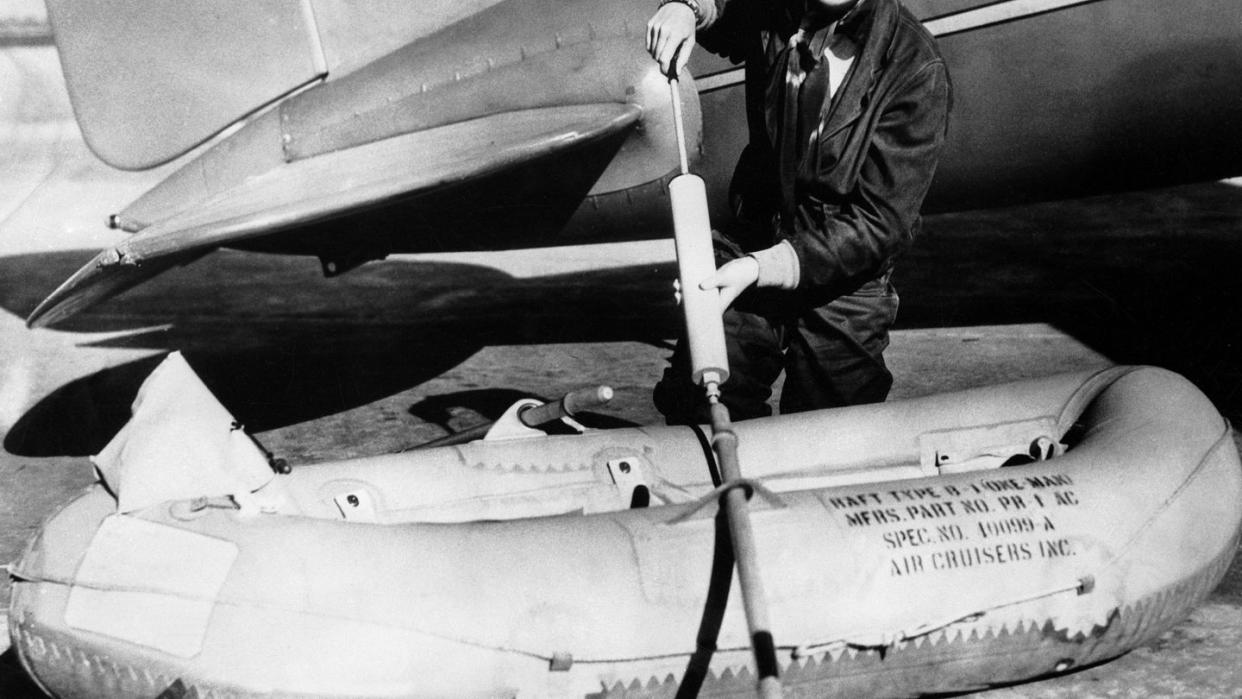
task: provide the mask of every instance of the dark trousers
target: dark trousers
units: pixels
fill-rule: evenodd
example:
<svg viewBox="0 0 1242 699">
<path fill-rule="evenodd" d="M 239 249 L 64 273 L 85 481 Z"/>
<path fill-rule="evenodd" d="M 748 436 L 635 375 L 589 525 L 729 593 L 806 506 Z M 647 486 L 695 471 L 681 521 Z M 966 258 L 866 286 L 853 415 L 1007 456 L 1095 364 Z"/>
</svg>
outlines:
<svg viewBox="0 0 1242 699">
<path fill-rule="evenodd" d="M 751 290 L 723 314 L 730 377 L 722 386 L 722 400 L 735 420 L 771 415 L 768 403 L 773 385 L 782 370 L 787 374 L 780 402 L 781 413 L 882 402 L 892 386 L 892 377 L 881 355 L 889 343 L 889 331 L 897 314 L 898 298 L 887 274 L 860 287 L 855 293 L 837 298 L 819 307 L 798 310 L 796 292 Z M 684 338 L 679 343 L 653 396 L 656 406 L 671 424 L 710 423 L 702 389 L 690 381 L 689 353 Z"/>
</svg>

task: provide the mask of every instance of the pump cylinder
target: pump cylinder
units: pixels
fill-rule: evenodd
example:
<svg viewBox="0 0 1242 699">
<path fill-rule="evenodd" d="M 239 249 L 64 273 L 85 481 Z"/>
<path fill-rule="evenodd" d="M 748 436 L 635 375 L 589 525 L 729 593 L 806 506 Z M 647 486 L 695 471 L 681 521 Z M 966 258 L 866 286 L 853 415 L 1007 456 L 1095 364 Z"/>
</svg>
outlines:
<svg viewBox="0 0 1242 699">
<path fill-rule="evenodd" d="M 719 293 L 716 289 L 703 290 L 698 286 L 716 272 L 705 184 L 701 178 L 692 174 L 681 174 L 669 183 L 681 295 L 686 323 L 686 337 L 690 350 L 692 379 L 701 385 L 706 380 L 724 383 L 729 373 Z"/>
</svg>

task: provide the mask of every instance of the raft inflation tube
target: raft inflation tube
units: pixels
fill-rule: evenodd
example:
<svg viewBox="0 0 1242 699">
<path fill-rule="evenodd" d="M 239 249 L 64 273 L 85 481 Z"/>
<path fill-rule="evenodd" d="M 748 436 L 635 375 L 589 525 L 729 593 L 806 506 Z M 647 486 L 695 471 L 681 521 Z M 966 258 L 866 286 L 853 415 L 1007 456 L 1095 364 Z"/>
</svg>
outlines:
<svg viewBox="0 0 1242 699">
<path fill-rule="evenodd" d="M 9 628 L 15 652 L 36 682 L 58 697 L 247 696 L 736 696 L 753 692 L 756 677 L 748 630 L 715 521 L 719 474 L 699 428 L 661 426 L 499 440 L 295 467 L 276 475 L 222 409 L 174 354 L 141 388 L 132 420 L 94 461 L 105 479 L 49 518 L 14 566 Z M 802 696 L 885 696 L 961 692 L 1058 673 L 1114 657 L 1160 636 L 1209 594 L 1234 557 L 1242 513 L 1242 472 L 1229 425 L 1189 382 L 1162 369 L 1117 367 L 921 398 L 735 423 L 741 459 L 757 485 L 750 507 L 783 687 Z"/>
</svg>

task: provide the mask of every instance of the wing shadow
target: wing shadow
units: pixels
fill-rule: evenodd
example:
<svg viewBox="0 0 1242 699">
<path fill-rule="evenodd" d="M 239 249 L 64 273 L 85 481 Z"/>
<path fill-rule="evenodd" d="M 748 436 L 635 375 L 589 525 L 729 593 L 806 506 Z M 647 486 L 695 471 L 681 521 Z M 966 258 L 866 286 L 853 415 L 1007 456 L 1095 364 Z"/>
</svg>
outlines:
<svg viewBox="0 0 1242 699">
<path fill-rule="evenodd" d="M 64 330 L 130 334 L 86 341 L 89 345 L 183 351 L 215 392 L 254 431 L 270 430 L 354 408 L 434 378 L 486 346 L 586 342 L 637 341 L 659 344 L 678 333 L 679 319 L 666 290 L 675 272 L 667 264 L 518 279 L 488 267 L 440 262 L 385 262 L 325 280 L 313 259 L 221 251 L 66 322 Z M 1053 325 L 1116 362 L 1161 365 L 1189 376 L 1230 415 L 1242 413 L 1242 367 L 1233 350 L 1242 339 L 1236 304 L 1242 290 L 1242 249 L 1236 238 L 1242 218 L 1242 188 L 1214 184 L 929 218 L 925 233 L 898 267 L 897 282 L 904 298 L 899 328 L 931 328 L 1040 322 Z M 25 455 L 89 454 L 118 423 L 150 363 L 139 362 L 62 386 L 28 412 L 5 440 L 6 449 Z M 38 302 L 38 289 L 76 267 L 87 252 L 0 257 L 0 306 L 20 315 Z M 465 392 L 460 405 L 490 419 L 496 413 L 491 398 Z M 77 430 L 64 428 L 73 415 L 90 415 Z"/>
<path fill-rule="evenodd" d="M 641 339 L 655 344 L 676 333 L 676 320 L 668 293 L 669 266 L 618 269 L 520 280 L 488 267 L 449 263 L 399 262 L 365 266 L 339 278 L 322 279 L 317 262 L 310 259 L 223 251 L 126 293 L 122 299 L 81 314 L 60 326 L 66 331 L 107 335 L 84 338 L 87 346 L 183 352 L 207 385 L 250 431 L 259 433 L 351 410 L 420 384 L 446 372 L 486 346 Z M 4 438 L 5 450 L 20 456 L 81 456 L 97 453 L 126 420 L 139 385 L 162 357 L 152 357 L 97 372 L 55 389 L 22 415 Z M 33 307 L 43 282 L 80 263 L 79 252 L 0 257 L 0 305 L 19 316 Z M 451 399 L 491 420 L 504 410 L 492 396 L 468 392 Z"/>
<path fill-rule="evenodd" d="M 1242 191 L 1240 187 L 1216 183 L 979 212 L 940 215 L 930 219 L 923 235 L 897 267 L 894 280 L 903 296 L 899 327 L 933 328 L 1022 323 L 1048 323 L 1117 363 L 1158 365 L 1187 375 L 1230 416 L 1242 415 L 1242 365 L 1235 349 L 1242 343 L 1242 319 L 1237 310 L 1242 294 Z"/>
</svg>

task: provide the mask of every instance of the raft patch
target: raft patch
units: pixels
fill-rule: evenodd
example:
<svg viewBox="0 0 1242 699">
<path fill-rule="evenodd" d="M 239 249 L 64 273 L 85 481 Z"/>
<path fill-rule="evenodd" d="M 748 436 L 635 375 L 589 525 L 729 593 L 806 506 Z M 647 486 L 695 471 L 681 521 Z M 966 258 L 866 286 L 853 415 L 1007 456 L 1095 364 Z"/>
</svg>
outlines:
<svg viewBox="0 0 1242 699">
<path fill-rule="evenodd" d="M 123 515 L 106 517 L 97 531 L 79 567 L 66 604 L 65 623 L 71 627 L 143 645 L 181 657 L 192 657 L 200 652 L 216 598 L 239 552 L 235 543 Z"/>
</svg>

